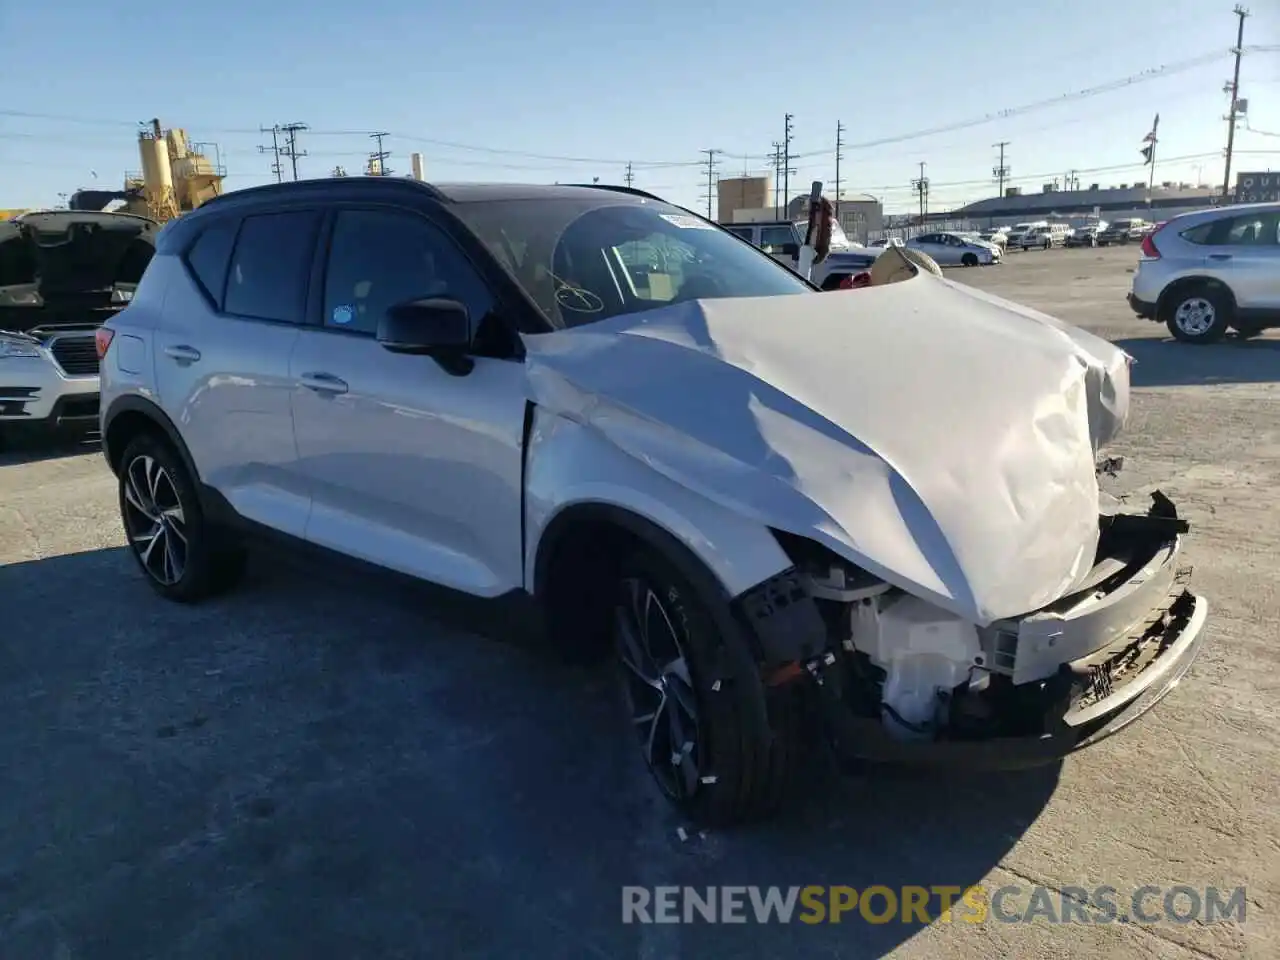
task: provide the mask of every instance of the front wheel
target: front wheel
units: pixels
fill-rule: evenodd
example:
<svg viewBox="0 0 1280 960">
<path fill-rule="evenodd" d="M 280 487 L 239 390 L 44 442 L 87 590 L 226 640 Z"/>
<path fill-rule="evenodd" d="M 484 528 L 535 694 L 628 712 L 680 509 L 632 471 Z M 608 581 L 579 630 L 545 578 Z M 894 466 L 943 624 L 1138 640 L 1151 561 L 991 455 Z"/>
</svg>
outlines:
<svg viewBox="0 0 1280 960">
<path fill-rule="evenodd" d="M 970 267 L 977 266 L 979 262 L 978 257 L 972 253 L 967 253 L 962 256 L 961 264 L 966 267 Z"/>
<path fill-rule="evenodd" d="M 640 550 L 623 563 L 616 587 L 613 638 L 631 724 L 644 760 L 660 789 L 685 815 L 710 823 L 731 823 L 767 815 L 777 808 L 792 773 L 797 744 L 795 691 L 789 687 L 765 687 L 742 636 L 724 634 L 690 585 L 672 566 L 652 551 Z M 758 720 L 763 703 L 765 722 Z"/>
<path fill-rule="evenodd" d="M 181 602 L 194 602 L 231 586 L 243 572 L 245 556 L 240 546 L 227 544 L 205 519 L 192 477 L 171 445 L 151 434 L 141 434 L 128 444 L 121 459 L 118 482 L 120 507 L 124 529 L 133 556 L 154 589 L 164 597 Z"/>
<path fill-rule="evenodd" d="M 1171 297 L 1166 310 L 1166 326 L 1175 339 L 1187 343 L 1204 344 L 1217 342 L 1223 338 L 1231 322 L 1231 303 L 1218 289 L 1201 286 L 1190 288 Z"/>
</svg>

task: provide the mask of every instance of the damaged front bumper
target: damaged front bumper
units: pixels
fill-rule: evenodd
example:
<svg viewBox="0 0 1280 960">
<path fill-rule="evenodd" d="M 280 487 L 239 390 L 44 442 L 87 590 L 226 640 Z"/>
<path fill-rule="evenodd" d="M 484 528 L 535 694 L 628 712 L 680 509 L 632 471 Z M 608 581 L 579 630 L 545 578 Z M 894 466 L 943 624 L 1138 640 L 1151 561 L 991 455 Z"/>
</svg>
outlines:
<svg viewBox="0 0 1280 960">
<path fill-rule="evenodd" d="M 829 640 L 825 652 L 805 659 L 802 670 L 790 672 L 807 678 L 836 750 L 846 757 L 889 763 L 1008 770 L 1050 763 L 1116 733 L 1146 713 L 1175 688 L 1194 662 L 1204 641 L 1208 603 L 1185 586 L 1190 571 L 1178 564 L 1186 524 L 1159 492 L 1150 514 L 1103 517 L 1097 562 L 1081 586 L 1045 610 L 978 629 L 932 613 L 920 601 L 888 591 L 869 596 L 865 586 L 847 602 L 820 586 L 815 589 Z M 909 703 L 916 711 L 906 718 L 892 704 Z M 928 703 L 929 676 L 951 677 L 935 684 Z M 958 637 L 961 653 L 937 638 Z M 917 652 L 898 657 L 905 645 Z"/>
</svg>

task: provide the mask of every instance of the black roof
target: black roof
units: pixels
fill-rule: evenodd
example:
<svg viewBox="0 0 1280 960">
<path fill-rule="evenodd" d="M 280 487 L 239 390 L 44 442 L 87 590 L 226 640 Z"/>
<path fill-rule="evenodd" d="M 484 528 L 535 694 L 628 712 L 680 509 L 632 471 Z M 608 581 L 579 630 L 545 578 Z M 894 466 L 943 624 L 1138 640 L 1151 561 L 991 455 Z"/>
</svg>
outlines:
<svg viewBox="0 0 1280 960">
<path fill-rule="evenodd" d="M 398 195 L 402 197 L 411 191 L 439 202 L 456 204 L 477 202 L 534 199 L 567 199 L 598 195 L 601 190 L 654 200 L 662 199 L 635 188 L 601 184 L 586 185 L 510 183 L 429 183 L 402 177 L 355 176 L 305 179 L 245 188 L 228 192 L 205 203 L 198 210 L 216 207 L 238 200 L 265 199 L 273 197 L 322 196 L 328 193 L 366 191 L 373 195 Z"/>
</svg>

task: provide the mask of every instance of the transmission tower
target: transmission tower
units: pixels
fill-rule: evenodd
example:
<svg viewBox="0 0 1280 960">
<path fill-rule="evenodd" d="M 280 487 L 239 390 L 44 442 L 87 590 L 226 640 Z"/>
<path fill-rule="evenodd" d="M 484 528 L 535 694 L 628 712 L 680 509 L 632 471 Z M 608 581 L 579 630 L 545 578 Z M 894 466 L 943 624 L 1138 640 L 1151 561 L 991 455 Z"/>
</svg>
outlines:
<svg viewBox="0 0 1280 960">
<path fill-rule="evenodd" d="M 1225 154 L 1225 164 L 1222 194 L 1222 201 L 1228 202 L 1230 194 L 1230 179 L 1234 142 L 1234 135 L 1239 113 L 1239 87 L 1241 60 L 1243 48 L 1244 21 L 1250 14 L 1243 6 L 1237 5 L 1233 11 L 1238 20 L 1236 45 L 1234 49 L 1234 71 L 1232 80 L 1224 90 L 1230 95 L 1230 108 L 1227 116 L 1228 132 Z"/>
<path fill-rule="evenodd" d="M 271 146 L 261 145 L 257 147 L 259 153 L 271 153 L 273 158 L 272 164 L 270 169 L 275 176 L 277 183 L 282 181 L 282 169 L 280 161 L 281 154 L 279 140 L 280 127 L 276 124 L 269 128 L 260 127 L 260 133 L 270 133 L 272 138 Z"/>
<path fill-rule="evenodd" d="M 792 171 L 790 167 L 790 146 L 793 139 L 793 114 L 787 113 L 784 118 L 783 163 L 782 173 L 783 177 L 783 204 L 784 212 L 789 206 L 790 201 L 789 186 L 789 176 Z"/>
<path fill-rule="evenodd" d="M 929 181 L 925 175 L 926 163 L 922 161 L 919 165 L 919 177 L 913 180 L 911 185 L 914 192 L 918 194 L 919 201 L 920 223 L 924 224 L 927 215 L 928 203 Z"/>
<path fill-rule="evenodd" d="M 834 202 L 838 213 L 838 209 L 841 193 L 841 170 L 842 150 L 843 144 L 842 137 L 844 130 L 843 124 L 838 121 L 837 126 L 835 157 Z"/>
<path fill-rule="evenodd" d="M 713 219 L 712 208 L 716 193 L 715 188 L 715 175 L 717 167 L 716 155 L 724 152 L 718 149 L 708 149 L 700 152 L 706 155 L 705 165 L 706 177 L 706 191 L 705 195 L 707 215 L 707 219 Z"/>
<path fill-rule="evenodd" d="M 999 158 L 997 166 L 993 168 L 993 178 L 998 182 L 998 197 L 1004 197 L 1004 184 L 1010 173 L 1010 169 L 1005 162 L 1005 148 L 1009 145 L 1009 141 L 1003 141 L 994 145 L 999 151 Z"/>
<path fill-rule="evenodd" d="M 634 179 L 632 163 L 628 162 L 625 169 L 624 180 L 626 186 L 630 188 L 633 185 Z"/>
<path fill-rule="evenodd" d="M 376 132 L 369 135 L 370 139 L 375 140 L 378 148 L 369 154 L 368 163 L 368 174 L 378 176 L 387 176 L 392 172 L 386 165 L 386 160 L 390 157 L 390 152 L 383 149 L 383 140 L 391 134 L 384 132 Z"/>
<path fill-rule="evenodd" d="M 294 181 L 298 180 L 298 159 L 307 155 L 307 151 L 298 149 L 297 134 L 310 128 L 305 123 L 291 123 L 279 127 L 279 131 L 285 135 L 286 143 L 278 149 L 280 156 L 289 158 L 291 165 L 292 177 Z"/>
</svg>

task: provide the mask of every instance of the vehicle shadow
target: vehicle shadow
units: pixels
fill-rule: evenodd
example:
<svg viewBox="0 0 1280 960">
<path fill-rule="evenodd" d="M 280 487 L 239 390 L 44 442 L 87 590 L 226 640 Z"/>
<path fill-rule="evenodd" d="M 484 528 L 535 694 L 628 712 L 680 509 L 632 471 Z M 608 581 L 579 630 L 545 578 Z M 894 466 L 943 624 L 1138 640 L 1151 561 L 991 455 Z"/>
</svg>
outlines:
<svg viewBox="0 0 1280 960">
<path fill-rule="evenodd" d="M 660 957 L 882 956 L 920 931 L 922 923 L 868 923 L 854 911 L 838 923 L 643 925 L 622 923 L 623 886 L 803 885 L 965 887 L 983 880 L 1037 817 L 1057 786 L 1057 767 L 1009 776 L 909 775 L 875 771 L 840 775 L 815 751 L 780 818 L 760 826 L 702 833 L 663 801 L 640 764 L 607 667 L 568 667 L 512 643 L 471 631 L 408 590 L 353 572 L 294 568 L 258 553 L 238 592 L 194 607 L 165 603 L 146 586 L 123 547 L 0 566 L 0 596 L 22 597 L 26 613 L 0 646 L 0 697 L 20 707 L 0 731 L 0 749 L 14 761 L 0 771 L 0 933 L 7 955 L 200 958 L 234 952 L 247 956 Z"/>
<path fill-rule="evenodd" d="M 38 437 L 6 432 L 0 435 L 0 467 L 26 464 L 69 457 L 91 452 L 97 452 L 101 450 L 100 435 L 96 432 L 77 431 Z"/>
<path fill-rule="evenodd" d="M 1131 369 L 1131 383 L 1136 387 L 1153 387 L 1274 382 L 1280 379 L 1280 339 L 1265 338 L 1244 340 L 1229 336 L 1225 341 L 1209 345 L 1189 345 L 1167 338 L 1127 338 L 1114 341 L 1115 345 L 1129 353 L 1137 361 Z"/>
</svg>

